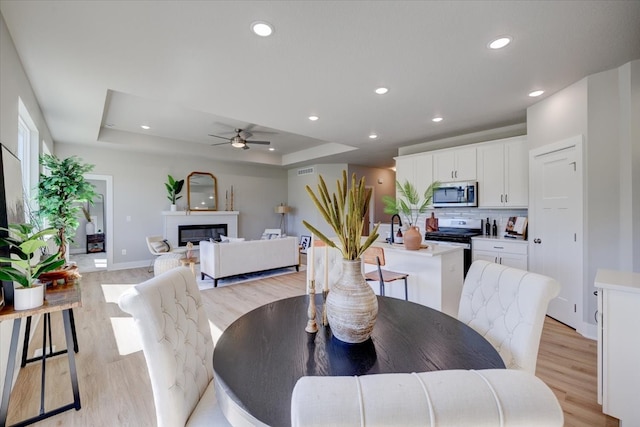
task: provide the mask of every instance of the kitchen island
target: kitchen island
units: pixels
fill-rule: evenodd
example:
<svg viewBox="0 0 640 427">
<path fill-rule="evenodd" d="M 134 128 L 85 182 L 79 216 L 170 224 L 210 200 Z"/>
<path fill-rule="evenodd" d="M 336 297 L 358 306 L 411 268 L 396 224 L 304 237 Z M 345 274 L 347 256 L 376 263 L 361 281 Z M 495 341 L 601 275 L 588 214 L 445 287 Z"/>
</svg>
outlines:
<svg viewBox="0 0 640 427">
<path fill-rule="evenodd" d="M 429 244 L 426 248 L 415 250 L 406 250 L 403 244 L 391 245 L 385 242 L 375 242 L 373 246 L 383 247 L 386 261 L 384 269 L 409 274 L 408 281 L 408 297 L 409 301 L 415 302 L 443 312 L 457 318 L 458 307 L 462 290 L 463 280 L 463 249 L 459 247 Z M 385 295 L 397 298 L 404 299 L 404 289 L 403 280 L 385 284 Z M 379 295 L 379 284 L 375 282 L 369 282 L 375 292 Z M 367 272 L 377 269 L 375 265 L 365 265 L 363 269 Z"/>
<path fill-rule="evenodd" d="M 443 312 L 456 318 L 462 289 L 464 272 L 463 248 L 455 246 L 430 244 L 425 248 L 417 250 L 406 250 L 403 244 L 391 245 L 384 241 L 376 241 L 373 245 L 384 249 L 386 265 L 382 269 L 408 274 L 408 300 Z M 341 254 L 339 249 L 324 247 L 310 248 L 307 252 L 307 263 L 315 259 L 313 272 L 316 292 L 321 293 L 325 282 L 332 284 L 341 278 L 342 271 Z M 385 296 L 404 299 L 404 282 L 401 280 L 385 284 Z M 379 295 L 379 282 L 368 282 L 375 293 Z M 374 265 L 364 264 L 364 271 L 369 272 L 378 268 Z M 307 281 L 311 280 L 311 269 L 307 267 Z"/>
</svg>

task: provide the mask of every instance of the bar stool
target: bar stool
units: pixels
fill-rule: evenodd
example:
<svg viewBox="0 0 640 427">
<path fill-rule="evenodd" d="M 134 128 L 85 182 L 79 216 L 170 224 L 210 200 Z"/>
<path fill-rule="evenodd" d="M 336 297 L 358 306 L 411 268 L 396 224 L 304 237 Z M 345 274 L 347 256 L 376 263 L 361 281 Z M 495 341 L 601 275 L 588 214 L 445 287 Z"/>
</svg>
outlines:
<svg viewBox="0 0 640 427">
<path fill-rule="evenodd" d="M 408 300 L 407 280 L 408 274 L 391 271 L 380 268 L 385 265 L 384 248 L 371 246 L 363 253 L 363 260 L 365 264 L 376 265 L 378 269 L 367 273 L 364 276 L 367 281 L 378 281 L 380 285 L 380 295 L 385 297 L 385 290 L 384 283 L 387 282 L 387 283 L 402 279 L 404 280 L 405 294 L 405 300 Z"/>
</svg>

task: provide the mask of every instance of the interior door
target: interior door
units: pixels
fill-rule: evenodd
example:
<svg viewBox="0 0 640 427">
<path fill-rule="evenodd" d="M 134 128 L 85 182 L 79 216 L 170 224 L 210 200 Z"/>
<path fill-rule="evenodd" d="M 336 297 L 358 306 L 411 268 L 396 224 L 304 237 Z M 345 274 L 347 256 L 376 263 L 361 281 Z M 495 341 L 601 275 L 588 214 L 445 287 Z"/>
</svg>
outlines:
<svg viewBox="0 0 640 427">
<path fill-rule="evenodd" d="M 531 184 L 533 199 L 530 241 L 531 257 L 531 271 L 552 277 L 559 281 L 561 288 L 559 296 L 550 302 L 548 312 L 550 316 L 574 328 L 578 327 L 582 314 L 582 279 L 583 275 L 582 262 L 582 181 L 581 163 L 575 145 L 560 150 L 533 155 L 533 170 Z"/>
</svg>

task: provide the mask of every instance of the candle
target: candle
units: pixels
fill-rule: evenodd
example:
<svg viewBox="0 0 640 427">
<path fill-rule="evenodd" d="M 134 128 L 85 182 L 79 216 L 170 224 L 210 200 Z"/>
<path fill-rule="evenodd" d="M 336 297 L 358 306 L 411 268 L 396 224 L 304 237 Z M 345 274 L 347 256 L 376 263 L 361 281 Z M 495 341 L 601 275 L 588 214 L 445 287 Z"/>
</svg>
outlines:
<svg viewBox="0 0 640 427">
<path fill-rule="evenodd" d="M 307 262 L 309 269 L 309 274 L 310 280 L 314 280 L 314 266 L 315 262 L 314 257 L 314 239 L 312 235 L 310 246 L 308 257 L 308 262 Z"/>
<path fill-rule="evenodd" d="M 324 267 L 324 281 L 323 288 L 324 292 L 329 290 L 328 278 L 328 274 L 329 268 L 328 270 L 329 258 L 329 246 L 325 245 Z"/>
</svg>

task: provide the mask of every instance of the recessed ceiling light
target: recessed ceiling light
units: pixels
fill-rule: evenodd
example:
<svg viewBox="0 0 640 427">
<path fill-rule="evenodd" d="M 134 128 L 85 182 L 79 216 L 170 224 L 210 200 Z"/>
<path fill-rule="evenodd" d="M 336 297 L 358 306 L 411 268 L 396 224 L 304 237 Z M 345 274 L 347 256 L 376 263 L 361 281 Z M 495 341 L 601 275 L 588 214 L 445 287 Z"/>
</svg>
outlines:
<svg viewBox="0 0 640 427">
<path fill-rule="evenodd" d="M 375 89 L 375 93 L 381 95 L 388 93 L 389 89 L 385 87 L 380 87 Z"/>
<path fill-rule="evenodd" d="M 275 151 L 275 148 L 271 147 L 270 146 L 269 151 Z"/>
<path fill-rule="evenodd" d="M 257 35 L 262 37 L 266 37 L 270 36 L 273 32 L 273 27 L 269 23 L 262 21 L 256 21 L 251 24 L 251 30 Z"/>
<path fill-rule="evenodd" d="M 529 96 L 532 97 L 537 97 L 543 94 L 545 92 L 542 90 L 537 90 L 529 93 Z"/>
<path fill-rule="evenodd" d="M 149 130 L 150 128 L 150 126 L 146 125 L 141 125 L 140 127 L 145 130 Z"/>
<path fill-rule="evenodd" d="M 507 36 L 505 36 L 496 39 L 489 43 L 488 47 L 492 49 L 499 49 L 503 48 L 509 44 L 512 40 L 512 38 Z"/>
<path fill-rule="evenodd" d="M 316 121 L 320 118 L 318 116 L 312 115 L 307 118 L 311 121 Z"/>
<path fill-rule="evenodd" d="M 370 134 L 369 137 L 370 139 L 374 139 L 378 138 L 378 135 L 376 134 Z"/>
<path fill-rule="evenodd" d="M 435 117 L 431 119 L 433 120 L 432 121 L 437 123 L 443 121 L 443 118 L 441 117 Z"/>
</svg>

